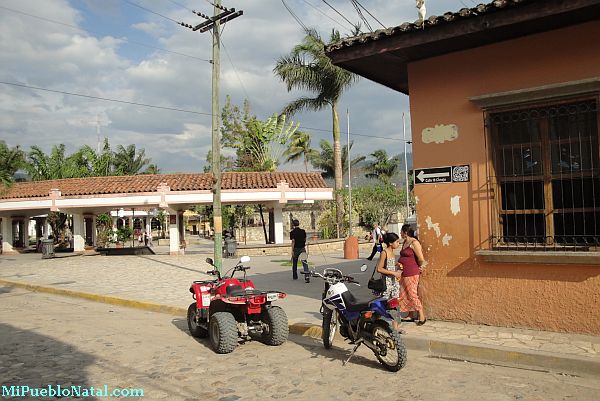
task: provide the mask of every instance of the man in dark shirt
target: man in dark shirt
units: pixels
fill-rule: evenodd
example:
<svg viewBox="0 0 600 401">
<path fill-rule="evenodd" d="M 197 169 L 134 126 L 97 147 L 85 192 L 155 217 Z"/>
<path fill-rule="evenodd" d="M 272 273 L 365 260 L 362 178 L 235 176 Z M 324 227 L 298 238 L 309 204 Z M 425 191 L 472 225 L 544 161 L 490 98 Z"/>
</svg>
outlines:
<svg viewBox="0 0 600 401">
<path fill-rule="evenodd" d="M 297 219 L 293 219 L 292 223 L 294 227 L 290 234 L 290 238 L 292 245 L 292 264 L 293 280 L 298 280 L 297 268 L 298 260 L 301 253 L 306 252 L 306 233 L 304 229 L 299 228 L 300 223 Z M 308 264 L 306 260 L 302 260 L 303 268 L 304 272 L 309 272 Z M 305 275 L 305 280 L 307 283 L 311 281 L 308 275 Z"/>
</svg>

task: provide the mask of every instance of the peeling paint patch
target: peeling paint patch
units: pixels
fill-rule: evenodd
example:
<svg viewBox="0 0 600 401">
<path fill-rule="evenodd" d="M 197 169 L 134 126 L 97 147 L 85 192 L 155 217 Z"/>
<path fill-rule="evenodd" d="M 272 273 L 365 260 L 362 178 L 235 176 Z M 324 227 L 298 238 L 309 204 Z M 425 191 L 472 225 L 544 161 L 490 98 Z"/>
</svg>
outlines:
<svg viewBox="0 0 600 401">
<path fill-rule="evenodd" d="M 460 199 L 461 197 L 457 195 L 458 196 L 455 196 L 451 197 L 450 202 L 451 211 L 454 216 L 456 216 L 460 211 Z"/>
<path fill-rule="evenodd" d="M 449 246 L 449 242 L 453 237 L 447 233 L 446 232 L 443 238 L 442 237 L 442 242 L 443 246 Z"/>
<path fill-rule="evenodd" d="M 453 141 L 457 139 L 459 135 L 458 132 L 458 128 L 455 124 L 451 124 L 447 125 L 440 124 L 433 127 L 427 127 L 422 130 L 422 142 L 426 144 L 431 143 L 441 143 Z"/>
<path fill-rule="evenodd" d="M 426 220 L 425 220 L 427 224 L 427 227 L 430 231 L 432 228 L 435 232 L 437 237 L 439 238 L 441 234 L 441 229 L 440 231 L 439 223 L 432 223 L 431 217 L 429 216 L 427 216 Z"/>
<path fill-rule="evenodd" d="M 414 197 L 415 201 L 415 205 L 419 203 L 419 197 L 417 196 Z"/>
</svg>

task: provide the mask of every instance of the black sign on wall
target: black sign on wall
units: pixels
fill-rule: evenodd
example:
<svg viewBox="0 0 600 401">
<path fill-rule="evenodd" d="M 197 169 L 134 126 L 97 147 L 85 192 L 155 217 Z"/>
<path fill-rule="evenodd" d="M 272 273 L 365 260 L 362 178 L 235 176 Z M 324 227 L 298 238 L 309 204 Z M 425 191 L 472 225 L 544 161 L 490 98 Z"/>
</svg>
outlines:
<svg viewBox="0 0 600 401">
<path fill-rule="evenodd" d="M 470 165 L 461 165 L 459 166 L 450 166 L 419 169 L 415 169 L 415 184 L 432 184 L 443 183 L 470 182 Z"/>
</svg>

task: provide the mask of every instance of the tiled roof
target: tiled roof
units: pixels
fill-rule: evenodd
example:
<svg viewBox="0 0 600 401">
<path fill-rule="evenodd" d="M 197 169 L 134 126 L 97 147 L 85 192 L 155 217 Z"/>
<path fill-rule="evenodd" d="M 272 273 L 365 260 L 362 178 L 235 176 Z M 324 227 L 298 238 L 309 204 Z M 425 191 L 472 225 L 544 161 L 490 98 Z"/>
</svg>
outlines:
<svg viewBox="0 0 600 401">
<path fill-rule="evenodd" d="M 127 193 L 156 192 L 159 185 L 163 182 L 170 187 L 171 191 L 178 191 L 211 190 L 213 183 L 212 174 L 159 174 L 157 175 L 118 176 L 79 178 L 14 183 L 7 192 L 0 191 L 0 199 L 48 197 L 51 189 L 59 189 L 63 196 L 74 196 L 108 194 Z M 286 181 L 290 188 L 328 188 L 320 173 L 286 172 L 224 172 L 222 176 L 222 190 L 250 189 L 276 189 L 279 182 Z"/>
<path fill-rule="evenodd" d="M 540 0 L 496 0 L 486 4 L 480 4 L 472 8 L 463 8 L 456 12 L 448 12 L 440 16 L 431 16 L 424 21 L 425 28 L 418 20 L 413 23 L 406 22 L 398 26 L 379 30 L 344 39 L 340 41 L 327 46 L 326 52 L 337 50 L 357 44 L 361 44 L 378 40 L 387 37 L 399 35 L 405 33 L 416 31 L 422 31 L 435 26 L 453 23 L 453 22 L 493 13 L 504 9 L 516 7 L 526 3 L 536 2 L 544 2 Z"/>
</svg>

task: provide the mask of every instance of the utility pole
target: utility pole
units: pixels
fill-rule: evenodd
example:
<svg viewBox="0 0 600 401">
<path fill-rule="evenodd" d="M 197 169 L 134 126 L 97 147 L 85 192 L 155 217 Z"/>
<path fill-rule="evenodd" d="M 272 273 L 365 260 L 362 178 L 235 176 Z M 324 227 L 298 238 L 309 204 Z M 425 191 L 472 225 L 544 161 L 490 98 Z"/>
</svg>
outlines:
<svg viewBox="0 0 600 401">
<path fill-rule="evenodd" d="M 348 237 L 353 237 L 352 224 L 352 198 L 351 167 L 350 144 L 350 128 L 349 109 L 347 109 L 347 152 L 348 174 L 348 179 L 349 201 L 349 233 Z"/>
<path fill-rule="evenodd" d="M 199 12 L 192 11 L 197 15 L 205 19 L 205 21 L 195 26 L 183 23 L 181 25 L 202 33 L 212 29 L 213 38 L 212 49 L 212 155 L 213 191 L 213 212 L 214 242 L 214 266 L 220 272 L 222 272 L 222 247 L 223 245 L 221 201 L 220 131 L 219 116 L 220 111 L 219 98 L 220 56 L 220 25 L 243 14 L 242 10 L 236 11 L 234 8 L 228 9 L 222 6 L 220 0 L 213 0 L 214 9 L 213 18 Z"/>
</svg>

